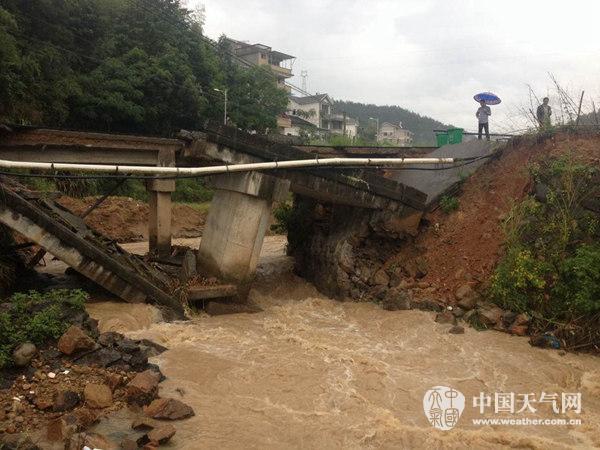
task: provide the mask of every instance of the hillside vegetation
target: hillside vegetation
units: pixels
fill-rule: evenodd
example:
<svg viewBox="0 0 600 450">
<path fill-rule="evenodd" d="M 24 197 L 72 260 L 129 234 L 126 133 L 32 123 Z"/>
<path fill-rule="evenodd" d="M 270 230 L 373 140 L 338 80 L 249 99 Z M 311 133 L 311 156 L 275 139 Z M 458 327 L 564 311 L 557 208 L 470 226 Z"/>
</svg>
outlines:
<svg viewBox="0 0 600 450">
<path fill-rule="evenodd" d="M 379 118 L 380 125 L 386 122 L 397 124 L 402 121 L 403 127 L 414 132 L 414 145 L 435 145 L 435 138 L 434 129 L 445 129 L 449 126 L 427 116 L 423 116 L 399 106 L 391 105 L 380 106 L 372 104 L 366 104 L 349 101 L 336 101 L 334 107 L 336 111 L 340 113 L 345 111 L 349 117 L 358 119 L 361 127 L 361 134 L 365 139 L 373 138 L 375 133 L 376 122 L 370 119 L 371 117 L 375 118 Z"/>
<path fill-rule="evenodd" d="M 195 129 L 206 119 L 223 120 L 223 95 L 214 88 L 229 89 L 228 115 L 232 123 L 243 129 L 263 132 L 276 126 L 276 115 L 286 110 L 287 95 L 275 86 L 272 74 L 263 68 L 242 68 L 233 61 L 225 42 L 213 43 L 202 35 L 202 18 L 182 6 L 181 0 L 72 0 L 67 2 L 52 0 L 0 0 L 0 121 L 25 124 L 38 124 L 91 130 L 168 135 L 182 128 Z"/>
</svg>

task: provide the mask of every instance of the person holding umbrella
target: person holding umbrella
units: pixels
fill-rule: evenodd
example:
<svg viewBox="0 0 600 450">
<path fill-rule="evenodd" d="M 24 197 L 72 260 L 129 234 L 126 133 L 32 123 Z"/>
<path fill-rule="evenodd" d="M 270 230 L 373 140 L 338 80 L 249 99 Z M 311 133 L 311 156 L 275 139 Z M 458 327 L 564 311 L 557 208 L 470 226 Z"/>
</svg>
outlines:
<svg viewBox="0 0 600 450">
<path fill-rule="evenodd" d="M 482 131 L 485 130 L 486 138 L 489 142 L 490 138 L 489 131 L 489 119 L 488 119 L 491 114 L 491 110 L 489 106 L 487 106 L 485 100 L 480 100 L 480 106 L 475 114 L 478 119 L 478 139 L 481 140 L 482 138 Z"/>
<path fill-rule="evenodd" d="M 482 131 L 485 130 L 486 138 L 489 142 L 490 138 L 489 129 L 489 117 L 491 114 L 491 108 L 487 105 L 496 105 L 501 103 L 501 99 L 496 95 L 490 92 L 484 92 L 478 94 L 474 96 L 475 101 L 479 102 L 480 106 L 476 112 L 476 116 L 478 119 L 478 139 L 481 140 L 482 138 Z"/>
</svg>

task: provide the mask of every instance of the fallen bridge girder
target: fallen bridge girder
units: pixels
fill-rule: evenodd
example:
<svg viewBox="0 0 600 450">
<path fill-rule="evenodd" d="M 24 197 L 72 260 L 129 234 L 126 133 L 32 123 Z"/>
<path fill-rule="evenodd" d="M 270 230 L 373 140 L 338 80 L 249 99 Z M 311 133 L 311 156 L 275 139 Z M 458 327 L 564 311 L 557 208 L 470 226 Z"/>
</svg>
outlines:
<svg viewBox="0 0 600 450">
<path fill-rule="evenodd" d="M 6 225 L 34 242 L 78 272 L 127 302 L 138 303 L 146 301 L 147 295 L 124 282 L 121 278 L 85 256 L 75 248 L 67 246 L 53 235 L 49 233 L 29 219 L 21 214 L 13 212 L 7 209 L 0 208 L 0 221 Z"/>
<path fill-rule="evenodd" d="M 127 260 L 128 254 L 117 245 L 112 249 L 102 248 L 98 242 L 92 243 L 86 240 L 86 230 L 73 230 L 61 223 L 61 219 L 54 217 L 18 194 L 0 184 L 0 221 L 39 245 L 47 251 L 63 261 L 77 271 L 127 301 L 138 302 L 150 298 L 157 303 L 167 306 L 183 318 L 183 309 L 180 303 L 162 288 L 152 283 L 147 277 L 148 273 L 137 273 L 146 271 L 143 261 Z M 81 227 L 83 223 L 78 223 L 75 228 Z"/>
</svg>

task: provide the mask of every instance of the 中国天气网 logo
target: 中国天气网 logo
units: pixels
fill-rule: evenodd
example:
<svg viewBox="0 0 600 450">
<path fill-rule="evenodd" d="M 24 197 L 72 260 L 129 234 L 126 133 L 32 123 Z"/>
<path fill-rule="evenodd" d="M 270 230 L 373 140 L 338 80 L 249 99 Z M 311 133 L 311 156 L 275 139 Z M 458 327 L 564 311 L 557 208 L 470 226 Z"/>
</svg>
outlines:
<svg viewBox="0 0 600 450">
<path fill-rule="evenodd" d="M 493 413 L 501 417 L 478 417 L 472 419 L 472 423 L 479 426 L 488 425 L 548 425 L 552 426 L 581 425 L 582 421 L 577 417 L 582 411 L 582 397 L 580 392 L 548 392 L 542 391 L 539 396 L 534 393 L 495 392 L 493 394 L 482 392 L 472 398 L 472 405 L 475 413 L 481 415 Z M 462 392 L 447 386 L 434 386 L 426 392 L 423 398 L 423 406 L 424 412 L 430 424 L 435 428 L 446 431 L 455 428 L 465 408 L 465 397 Z M 555 417 L 547 417 L 535 415 L 540 409 L 543 413 L 545 407 L 545 413 L 553 413 Z"/>
<path fill-rule="evenodd" d="M 435 386 L 426 392 L 423 398 L 423 406 L 425 414 L 431 425 L 436 428 L 442 430 L 449 430 L 455 427 L 464 410 L 465 404 L 465 396 L 459 391 L 450 387 L 444 386 Z"/>
</svg>

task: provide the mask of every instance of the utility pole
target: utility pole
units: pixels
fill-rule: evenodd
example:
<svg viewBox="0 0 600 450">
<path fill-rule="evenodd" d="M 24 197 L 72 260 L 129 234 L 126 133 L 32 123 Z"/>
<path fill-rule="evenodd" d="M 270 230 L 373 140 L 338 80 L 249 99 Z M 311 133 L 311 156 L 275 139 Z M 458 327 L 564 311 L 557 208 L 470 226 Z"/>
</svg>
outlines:
<svg viewBox="0 0 600 450">
<path fill-rule="evenodd" d="M 302 79 L 302 89 L 305 93 L 307 90 L 307 78 L 308 74 L 307 70 L 302 70 L 300 75 Z"/>
<path fill-rule="evenodd" d="M 224 115 L 223 124 L 226 125 L 227 125 L 227 105 L 228 99 L 227 94 L 228 90 L 226 89 L 220 90 L 222 89 L 214 88 L 214 92 L 215 91 L 222 93 L 224 96 Z"/>
<path fill-rule="evenodd" d="M 347 121 L 346 111 L 343 111 L 343 136 L 346 136 L 346 119 Z"/>
</svg>

